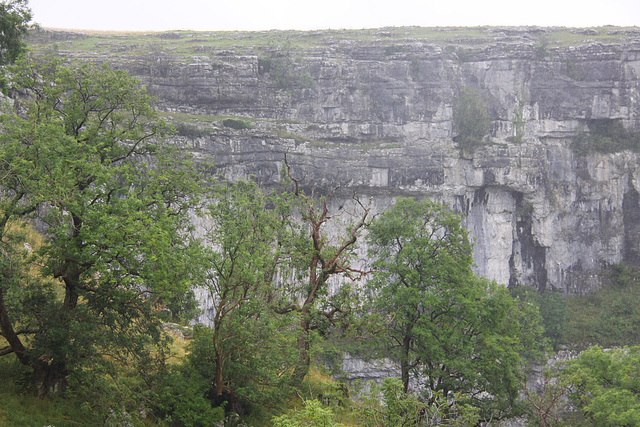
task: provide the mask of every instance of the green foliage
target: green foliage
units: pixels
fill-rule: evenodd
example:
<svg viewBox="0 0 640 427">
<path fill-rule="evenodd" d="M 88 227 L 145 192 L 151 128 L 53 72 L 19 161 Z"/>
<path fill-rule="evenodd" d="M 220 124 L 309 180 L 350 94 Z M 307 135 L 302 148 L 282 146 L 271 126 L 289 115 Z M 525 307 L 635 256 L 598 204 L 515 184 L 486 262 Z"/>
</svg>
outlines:
<svg viewBox="0 0 640 427">
<path fill-rule="evenodd" d="M 205 427 L 224 420 L 224 407 L 212 407 L 211 401 L 205 397 L 210 390 L 210 383 L 198 372 L 188 365 L 169 367 L 155 379 L 150 400 L 153 404 L 154 415 L 159 419 L 166 421 L 175 426 L 196 427 L 200 426 Z"/>
<path fill-rule="evenodd" d="M 286 414 L 272 418 L 273 427 L 344 427 L 344 425 L 336 422 L 334 413 L 331 409 L 323 407 L 321 403 L 317 400 L 304 400 L 304 409 L 294 410 L 291 414 Z"/>
<path fill-rule="evenodd" d="M 384 48 L 384 54 L 387 56 L 391 56 L 396 54 L 401 53 L 406 51 L 407 47 L 403 45 L 389 45 Z"/>
<path fill-rule="evenodd" d="M 640 426 L 640 347 L 622 348 L 604 350 L 597 345 L 585 351 L 577 358 L 569 362 L 561 372 L 561 378 L 569 387 L 569 397 L 571 401 L 578 409 L 582 411 L 589 425 L 600 426 Z"/>
<path fill-rule="evenodd" d="M 506 139 L 511 142 L 516 143 L 522 143 L 524 139 L 525 130 L 526 122 L 524 118 L 524 103 L 518 98 L 518 104 L 513 121 L 514 131 L 516 134 Z"/>
<path fill-rule="evenodd" d="M 471 88 L 463 88 L 460 91 L 458 100 L 454 109 L 453 121 L 457 135 L 454 139 L 460 146 L 461 148 L 473 151 L 477 146 L 481 145 L 488 134 L 490 130 L 491 120 L 488 109 L 487 101 L 479 89 Z"/>
<path fill-rule="evenodd" d="M 207 128 L 203 129 L 195 125 L 187 123 L 178 123 L 175 128 L 177 135 L 192 138 L 200 138 L 205 137 L 211 134 L 211 128 Z"/>
<path fill-rule="evenodd" d="M 221 123 L 226 127 L 227 127 L 238 130 L 249 129 L 253 127 L 249 122 L 243 120 L 233 119 L 226 119 Z"/>
<path fill-rule="evenodd" d="M 548 49 L 550 44 L 550 40 L 548 36 L 544 35 L 539 37 L 536 42 L 534 46 L 534 50 L 537 60 L 545 60 L 549 55 L 549 51 Z"/>
<path fill-rule="evenodd" d="M 459 216 L 448 210 L 446 206 L 427 200 L 420 202 L 413 199 L 399 198 L 393 207 L 383 213 L 371 224 L 368 237 L 376 274 L 368 284 L 373 296 L 373 309 L 386 317 L 388 339 L 397 349 L 404 389 L 406 393 L 411 375 L 419 375 L 427 379 L 427 400 L 431 405 L 438 395 L 448 398 L 451 393 L 459 394 L 464 401 L 481 409 L 483 419 L 515 413 L 515 402 L 522 383 L 523 352 L 528 349 L 533 355 L 540 346 L 542 332 L 536 306 L 519 306 L 504 287 L 472 275 L 471 245 Z"/>
<path fill-rule="evenodd" d="M 276 273 L 285 271 L 280 266 L 286 259 L 281 243 L 286 239 L 286 225 L 290 213 L 285 203 L 278 202 L 277 195 L 265 195 L 254 183 L 241 181 L 232 184 L 222 183 L 213 188 L 214 201 L 206 208 L 207 223 L 211 225 L 204 237 L 207 248 L 198 262 L 206 267 L 201 283 L 210 293 L 212 315 L 207 320 L 212 327 L 196 327 L 188 361 L 213 387 L 210 392 L 219 403 L 227 400 L 231 409 L 237 412 L 250 406 L 268 406 L 282 398 L 288 391 L 292 365 L 296 362 L 291 315 L 277 315 L 267 302 L 274 298 Z"/>
<path fill-rule="evenodd" d="M 292 53 L 291 47 L 291 43 L 288 41 L 279 46 L 274 46 L 272 56 L 260 58 L 258 61 L 259 68 L 259 72 L 263 74 L 267 74 L 277 88 L 283 90 L 306 89 L 312 88 L 315 84 L 312 76 L 308 73 L 302 73 L 297 70 L 298 66 L 297 62 Z"/>
<path fill-rule="evenodd" d="M 581 346 L 585 346 L 597 344 L 604 347 L 640 344 L 640 276 L 638 268 L 622 265 L 616 265 L 602 275 L 605 285 L 602 289 L 585 295 L 569 297 L 567 301 L 568 320 L 566 334 L 566 343 Z"/>
<path fill-rule="evenodd" d="M 558 349 L 560 345 L 564 343 L 568 320 L 567 299 L 561 291 L 545 290 L 541 297 L 540 308 L 540 314 L 542 318 L 542 323 L 545 331 L 544 335 L 548 338 L 554 350 Z"/>
<path fill-rule="evenodd" d="M 2 0 L 0 4 L 0 65 L 12 63 L 25 51 L 26 45 L 22 40 L 28 31 L 32 13 L 28 5 L 28 0 Z"/>
<path fill-rule="evenodd" d="M 458 396 L 452 396 L 445 398 L 440 394 L 429 402 L 424 402 L 416 393 L 404 393 L 401 381 L 393 378 L 385 378 L 380 386 L 373 385 L 370 392 L 364 393 L 360 398 L 356 399 L 354 410 L 357 414 L 358 425 L 369 427 L 398 427 L 410 425 L 432 426 L 453 425 L 462 427 L 467 426 L 471 427 L 477 425 L 479 418 L 479 409 L 469 405 L 461 404 Z"/>
<path fill-rule="evenodd" d="M 67 398 L 61 398 L 41 399 L 26 392 L 21 384 L 28 379 L 30 374 L 29 369 L 22 365 L 14 358 L 0 358 L 0 400 L 0 425 L 9 426 L 39 427 L 50 425 L 54 422 L 56 426 L 64 427 L 82 425 L 101 425 L 102 421 L 96 413 L 86 413 L 81 406 L 79 401 Z"/>
<path fill-rule="evenodd" d="M 559 345 L 565 344 L 565 336 L 568 318 L 567 305 L 567 299 L 561 292 L 547 289 L 541 294 L 537 292 L 535 288 L 528 286 L 518 286 L 510 289 L 512 296 L 520 301 L 520 305 L 530 305 L 535 307 L 539 312 L 542 326 L 544 330 L 543 336 L 547 338 L 554 350 L 558 349 Z"/>
<path fill-rule="evenodd" d="M 626 129 L 620 120 L 610 119 L 598 119 L 588 121 L 589 133 L 579 134 L 572 141 L 571 148 L 578 153 L 583 155 L 595 152 L 602 153 L 613 153 L 625 150 L 629 150 L 637 152 L 640 148 L 640 135 L 636 130 Z"/>
<path fill-rule="evenodd" d="M 195 247 L 185 233 L 190 226 L 188 213 L 199 191 L 194 179 L 197 175 L 186 156 L 156 142 L 168 129 L 150 106 L 150 99 L 138 82 L 122 71 L 82 64 L 65 64 L 52 58 L 37 62 L 25 58 L 12 69 L 14 89 L 34 96 L 19 100 L 25 110 L 2 115 L 4 130 L 0 147 L 2 186 L 0 225 L 2 268 L 10 268 L 11 280 L 0 282 L 0 314 L 2 331 L 17 359 L 33 368 L 35 385 L 39 394 L 63 392 L 69 373 L 89 371 L 100 365 L 106 369 L 117 363 L 145 366 L 153 349 L 162 356 L 166 343 L 158 315 L 162 306 L 173 306 L 179 313 L 181 304 L 189 301 L 194 269 L 187 259 Z M 25 251 L 21 231 L 12 225 L 36 220 L 46 231 L 44 243 L 37 250 Z"/>
</svg>

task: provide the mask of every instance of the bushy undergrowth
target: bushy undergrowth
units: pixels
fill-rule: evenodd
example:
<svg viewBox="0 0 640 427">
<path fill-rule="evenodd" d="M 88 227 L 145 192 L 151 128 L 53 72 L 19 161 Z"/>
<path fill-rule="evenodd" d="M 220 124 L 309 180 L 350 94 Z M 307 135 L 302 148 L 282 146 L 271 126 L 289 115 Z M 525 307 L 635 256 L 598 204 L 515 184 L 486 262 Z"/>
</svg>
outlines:
<svg viewBox="0 0 640 427">
<path fill-rule="evenodd" d="M 613 119 L 600 119 L 596 120 L 590 120 L 588 124 L 589 129 L 589 133 L 583 133 L 575 137 L 571 145 L 572 149 L 579 154 L 587 154 L 595 152 L 602 153 L 613 153 L 627 150 L 636 151 L 640 151 L 640 133 L 636 130 L 625 128 L 621 121 Z"/>
<path fill-rule="evenodd" d="M 640 345 L 640 268 L 619 264 L 605 270 L 601 273 L 603 288 L 585 295 L 565 296 L 560 292 L 548 290 L 541 294 L 537 293 L 533 288 L 519 287 L 511 290 L 513 295 L 539 306 L 545 330 L 545 335 L 555 351 L 562 345 L 583 348 L 594 345 L 605 347 Z"/>
<path fill-rule="evenodd" d="M 221 123 L 226 127 L 227 127 L 238 130 L 248 129 L 252 129 L 252 125 L 248 122 L 243 120 L 235 119 L 226 119 Z"/>
<path fill-rule="evenodd" d="M 570 297 L 567 301 L 568 320 L 566 334 L 566 343 L 585 346 L 592 345 L 598 345 L 605 347 L 640 344 L 640 268 L 621 265 L 616 265 L 604 273 L 604 287 L 598 291 L 586 295 Z"/>
<path fill-rule="evenodd" d="M 54 425 L 58 427 L 86 425 L 101 425 L 101 420 L 94 414 L 83 410 L 79 401 L 74 399 L 54 398 L 40 399 L 26 389 L 24 385 L 28 378 L 29 373 L 14 357 L 2 357 L 0 361 L 0 409 L 0 426 L 27 426 L 41 427 L 47 425 Z"/>
<path fill-rule="evenodd" d="M 489 112 L 488 101 L 482 92 L 476 88 L 462 88 L 460 92 L 453 116 L 454 125 L 457 135 L 454 139 L 461 149 L 472 152 L 477 147 L 483 144 L 487 135 L 489 134 L 491 123 L 491 118 Z"/>
<path fill-rule="evenodd" d="M 192 138 L 198 138 L 205 137 L 211 134 L 212 131 L 211 128 L 201 128 L 195 125 L 188 123 L 179 123 L 175 125 L 175 128 L 177 135 Z"/>
</svg>

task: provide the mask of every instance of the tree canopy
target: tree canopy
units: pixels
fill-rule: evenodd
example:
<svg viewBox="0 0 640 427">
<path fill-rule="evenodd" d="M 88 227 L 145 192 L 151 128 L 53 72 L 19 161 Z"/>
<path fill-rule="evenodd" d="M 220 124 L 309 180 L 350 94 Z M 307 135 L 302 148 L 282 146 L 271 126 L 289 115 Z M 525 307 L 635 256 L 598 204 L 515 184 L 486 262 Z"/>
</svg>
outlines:
<svg viewBox="0 0 640 427">
<path fill-rule="evenodd" d="M 14 62 L 25 49 L 23 38 L 27 33 L 32 15 L 28 4 L 28 0 L 4 0 L 0 2 L 0 65 L 2 65 Z"/>
<path fill-rule="evenodd" d="M 169 128 L 157 117 L 143 88 L 123 71 L 83 64 L 66 64 L 54 59 L 38 61 L 24 59 L 12 69 L 14 91 L 23 95 L 3 115 L 0 150 L 2 185 L 0 201 L 0 243 L 1 247 L 0 320 L 1 332 L 9 344 L 0 354 L 15 354 L 20 361 L 34 369 L 34 382 L 40 394 L 63 391 L 69 374 L 80 371 L 85 364 L 116 359 L 129 363 L 152 353 L 142 350 L 149 346 L 162 347 L 159 319 L 162 308 L 171 308 L 177 315 L 189 299 L 191 270 L 187 261 L 190 244 L 188 236 L 188 209 L 197 193 L 188 161 L 158 142 Z M 36 226 L 43 237 L 36 247 L 28 243 L 25 231 Z"/>
<path fill-rule="evenodd" d="M 189 363 L 211 382 L 214 401 L 221 403 L 226 401 L 239 412 L 251 404 L 266 404 L 277 396 L 287 392 L 292 369 L 296 359 L 295 343 L 291 316 L 279 316 L 269 302 L 276 298 L 278 276 L 286 272 L 288 256 L 282 243 L 287 239 L 287 223 L 290 212 L 284 203 L 278 202 L 276 194 L 265 194 L 252 182 L 240 181 L 235 183 L 221 182 L 214 187 L 211 193 L 214 199 L 205 210 L 205 225 L 204 241 L 206 248 L 199 263 L 205 266 L 205 275 L 200 282 L 209 295 L 203 321 L 210 327 L 198 327 L 190 348 Z"/>
<path fill-rule="evenodd" d="M 399 360 L 404 391 L 408 391 L 411 376 L 421 377 L 428 392 L 426 398 L 446 397 L 458 393 L 469 403 L 482 409 L 482 419 L 505 415 L 514 405 L 523 380 L 523 360 L 520 353 L 525 349 L 520 337 L 542 332 L 537 328 L 538 315 L 520 309 L 505 287 L 476 277 L 472 273 L 472 247 L 460 218 L 444 205 L 429 200 L 419 201 L 409 198 L 399 198 L 393 206 L 381 214 L 371 225 L 368 236 L 374 268 L 377 273 L 369 284 L 374 300 L 373 309 L 382 314 L 387 327 L 387 333 Z M 532 329 L 523 334 L 524 323 L 531 323 Z"/>
<path fill-rule="evenodd" d="M 575 359 L 568 362 L 566 366 L 560 372 L 560 377 L 564 386 L 568 387 L 569 400 L 582 412 L 583 418 L 581 424 L 586 425 L 609 426 L 640 426 L 640 377 L 638 368 L 640 367 L 640 347 L 627 347 L 605 350 L 598 346 L 594 346 L 582 353 Z"/>
<path fill-rule="evenodd" d="M 490 130 L 491 120 L 486 100 L 478 89 L 474 88 L 461 88 L 453 117 L 454 127 L 457 133 L 454 139 L 463 149 L 467 149 L 471 151 L 482 143 Z"/>
</svg>

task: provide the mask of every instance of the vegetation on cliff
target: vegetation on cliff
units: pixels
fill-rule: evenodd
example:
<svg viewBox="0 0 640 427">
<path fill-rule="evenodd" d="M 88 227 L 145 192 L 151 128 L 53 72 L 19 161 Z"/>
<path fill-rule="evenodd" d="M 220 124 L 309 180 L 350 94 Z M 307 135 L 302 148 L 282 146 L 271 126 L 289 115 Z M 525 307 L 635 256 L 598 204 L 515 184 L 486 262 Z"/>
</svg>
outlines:
<svg viewBox="0 0 640 427">
<path fill-rule="evenodd" d="M 613 287 L 589 296 L 563 300 L 558 293 L 510 295 L 506 288 L 472 275 L 472 245 L 458 215 L 435 201 L 401 198 L 374 219 L 371 206 L 356 197 L 333 211 L 330 202 L 337 189 L 305 188 L 285 155 L 280 185 L 266 190 L 250 180 L 233 182 L 206 173 L 186 155 L 163 141 L 171 128 L 159 118 L 141 85 L 121 70 L 52 58 L 24 59 L 8 71 L 12 101 L 3 107 L 0 154 L 0 376 L 13 386 L 4 388 L 0 422 L 8 424 L 213 425 L 234 414 L 253 425 L 472 425 L 531 412 L 544 425 L 552 420 L 537 409 L 535 398 L 517 398 L 524 385 L 524 363 L 545 349 L 542 327 L 553 346 L 600 343 L 623 345 L 637 340 L 636 314 L 628 303 L 636 300 L 635 270 L 622 266 L 612 268 Z M 638 424 L 637 348 L 606 352 L 596 347 L 586 352 L 559 374 L 566 389 L 551 395 L 551 399 L 567 393 L 582 413 L 582 421 L 598 425 Z M 335 351 L 339 340 L 367 343 L 396 362 L 401 373 L 360 396 L 351 396 L 348 387 L 320 375 L 323 348 Z M 482 142 L 490 129 L 488 107 L 478 93 L 462 89 L 456 123 L 460 143 L 472 147 Z M 308 76 L 296 73 L 296 58 L 289 51 L 279 56 L 263 56 L 259 63 L 278 88 L 309 88 Z M 178 335 L 168 321 L 189 323 L 197 313 L 193 297 L 195 289 L 205 290 L 211 303 L 201 326 L 179 328 L 191 336 Z M 461 30 L 394 29 L 379 36 L 389 40 L 402 34 L 430 38 L 444 45 Z M 629 144 L 633 137 L 618 126 L 591 127 L 598 144 Z M 243 133 L 254 124 L 237 118 L 219 117 L 228 129 Z M 366 232 L 371 249 L 363 269 L 353 262 Z M 405 55 L 405 49 L 393 40 L 381 43 L 385 56 Z M 210 131 L 184 125 L 176 130 L 183 136 L 197 139 Z M 453 47 L 449 53 L 463 63 L 474 53 Z M 50 415 L 16 409 L 24 401 Z M 550 40 L 539 46 L 538 58 L 545 61 Z M 153 35 L 168 43 L 185 35 Z M 425 380 L 423 391 L 411 391 L 410 384 Z M 466 36 L 482 39 L 487 33 L 479 29 Z M 79 37 L 69 44 L 87 43 L 92 37 Z M 152 53 L 162 60 L 162 52 L 151 45 Z"/>
<path fill-rule="evenodd" d="M 28 368 L 26 386 L 41 396 L 82 396 L 83 403 L 107 419 L 133 417 L 141 406 L 158 418 L 186 425 L 207 425 L 203 419 L 221 419 L 224 410 L 250 414 L 284 402 L 294 386 L 306 379 L 312 360 L 312 342 L 355 321 L 350 306 L 358 296 L 346 286 L 330 293 L 329 280 L 340 275 L 357 278 L 388 270 L 382 263 L 376 273 L 353 268 L 350 257 L 363 229 L 370 226 L 369 207 L 354 198 L 353 210 L 330 214 L 327 199 L 306 195 L 286 160 L 282 167 L 290 184 L 268 195 L 251 183 L 222 184 L 203 188 L 200 172 L 181 154 L 160 142 L 167 127 L 156 117 L 142 88 L 122 71 L 49 59 L 37 61 L 25 59 L 12 69 L 12 88 L 25 95 L 3 115 L 2 152 L 2 277 L 0 315 L 5 357 L 13 355 Z M 449 245 L 425 265 L 428 283 L 407 283 L 408 289 L 420 290 L 411 300 L 416 309 L 432 307 L 432 314 L 422 318 L 409 340 L 434 334 L 434 339 L 413 341 L 422 345 L 410 365 L 456 366 L 455 360 L 442 361 L 421 353 L 439 348 L 442 355 L 453 349 L 441 342 L 440 330 L 445 331 L 452 346 L 459 334 L 468 334 L 473 352 L 481 359 L 487 356 L 481 348 L 491 349 L 491 360 L 503 358 L 507 340 L 510 352 L 503 366 L 520 367 L 520 346 L 513 339 L 519 321 L 505 329 L 493 327 L 491 337 L 476 328 L 489 321 L 504 324 L 500 312 L 518 320 L 518 309 L 504 292 L 482 286 L 471 274 L 471 247 L 457 216 L 430 203 L 405 225 L 414 224 L 411 258 L 436 250 L 447 241 Z M 211 294 L 214 315 L 211 328 L 201 326 L 196 331 L 187 357 L 175 365 L 166 365 L 170 341 L 160 321 L 191 318 L 193 286 L 204 286 Z M 461 377 L 467 386 L 433 387 L 432 392 L 444 398 L 459 390 L 465 405 L 483 407 L 487 399 L 465 397 L 479 385 L 469 371 Z M 370 229 L 382 254 L 397 240 L 382 228 L 385 220 L 406 222 L 392 210 Z M 517 374 L 497 371 L 483 380 L 486 385 L 509 383 L 508 390 L 517 390 L 523 379 Z M 198 241 L 190 236 L 190 211 L 203 214 L 206 232 Z M 324 224 L 344 216 L 344 236 L 329 237 Z M 42 231 L 37 247 L 31 245 L 24 230 L 34 224 Z M 383 297 L 375 306 L 393 317 L 397 308 Z M 434 213 L 437 220 L 419 240 L 421 223 Z M 405 390 L 408 394 L 408 364 L 403 362 Z M 204 190 L 211 203 L 201 208 L 199 200 Z M 476 313 L 476 297 L 487 303 Z M 396 210 L 415 202 L 401 200 Z M 371 313 L 365 309 L 360 320 L 366 322 Z M 436 318 L 449 319 L 445 328 Z M 442 299 L 448 288 L 454 293 Z M 444 309 L 446 316 L 435 315 Z"/>
<path fill-rule="evenodd" d="M 458 216 L 436 202 L 399 198 L 393 207 L 380 215 L 370 226 L 368 237 L 372 245 L 373 266 L 377 273 L 367 285 L 374 293 L 373 310 L 382 314 L 385 334 L 383 339 L 387 346 L 397 349 L 404 392 L 408 393 L 410 378 L 424 378 L 425 398 L 429 405 L 434 406 L 439 396 L 457 395 L 460 402 L 477 408 L 479 418 L 486 421 L 506 417 L 518 412 L 516 401 L 522 386 L 524 362 L 522 355 L 541 351 L 541 331 L 537 310 L 526 310 L 527 305 L 518 306 L 505 287 L 473 276 L 471 244 Z"/>
</svg>

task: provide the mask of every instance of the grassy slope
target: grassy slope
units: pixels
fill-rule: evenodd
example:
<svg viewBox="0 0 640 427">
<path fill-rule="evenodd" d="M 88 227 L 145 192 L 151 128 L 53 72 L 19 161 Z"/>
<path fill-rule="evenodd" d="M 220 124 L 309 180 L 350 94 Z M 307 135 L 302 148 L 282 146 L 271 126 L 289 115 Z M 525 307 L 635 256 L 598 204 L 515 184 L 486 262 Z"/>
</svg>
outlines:
<svg viewBox="0 0 640 427">
<path fill-rule="evenodd" d="M 30 426 L 39 427 L 53 425 L 57 427 L 91 425 L 97 421 L 88 414 L 84 413 L 76 402 L 72 399 L 40 399 L 32 394 L 23 392 L 18 384 L 27 377 L 28 373 L 13 356 L 7 356 L 0 359 L 0 403 L 0 426 Z"/>
<path fill-rule="evenodd" d="M 30 38 L 29 43 L 34 50 L 41 51 L 52 49 L 80 55 L 84 53 L 107 55 L 116 57 L 143 56 L 158 54 L 166 54 L 175 59 L 194 56 L 211 56 L 217 51 L 224 50 L 237 54 L 257 53 L 255 51 L 270 51 L 285 46 L 290 49 L 323 48 L 328 46 L 355 43 L 392 47 L 411 41 L 418 41 L 442 46 L 479 45 L 488 44 L 500 38 L 506 37 L 501 28 L 483 27 L 428 28 L 424 27 L 394 27 L 378 29 L 348 30 L 225 32 L 218 31 L 206 32 L 182 31 L 155 33 L 107 33 L 78 31 L 83 37 L 61 41 L 52 41 L 36 36 Z M 532 42 L 539 38 L 549 48 L 578 45 L 594 41 L 605 43 L 621 41 L 628 37 L 624 32 L 638 30 L 634 28 L 610 27 L 596 27 L 587 33 L 566 28 L 547 28 L 542 31 L 532 28 L 530 34 L 525 38 L 521 32 L 507 37 L 521 38 L 525 42 Z"/>
</svg>

